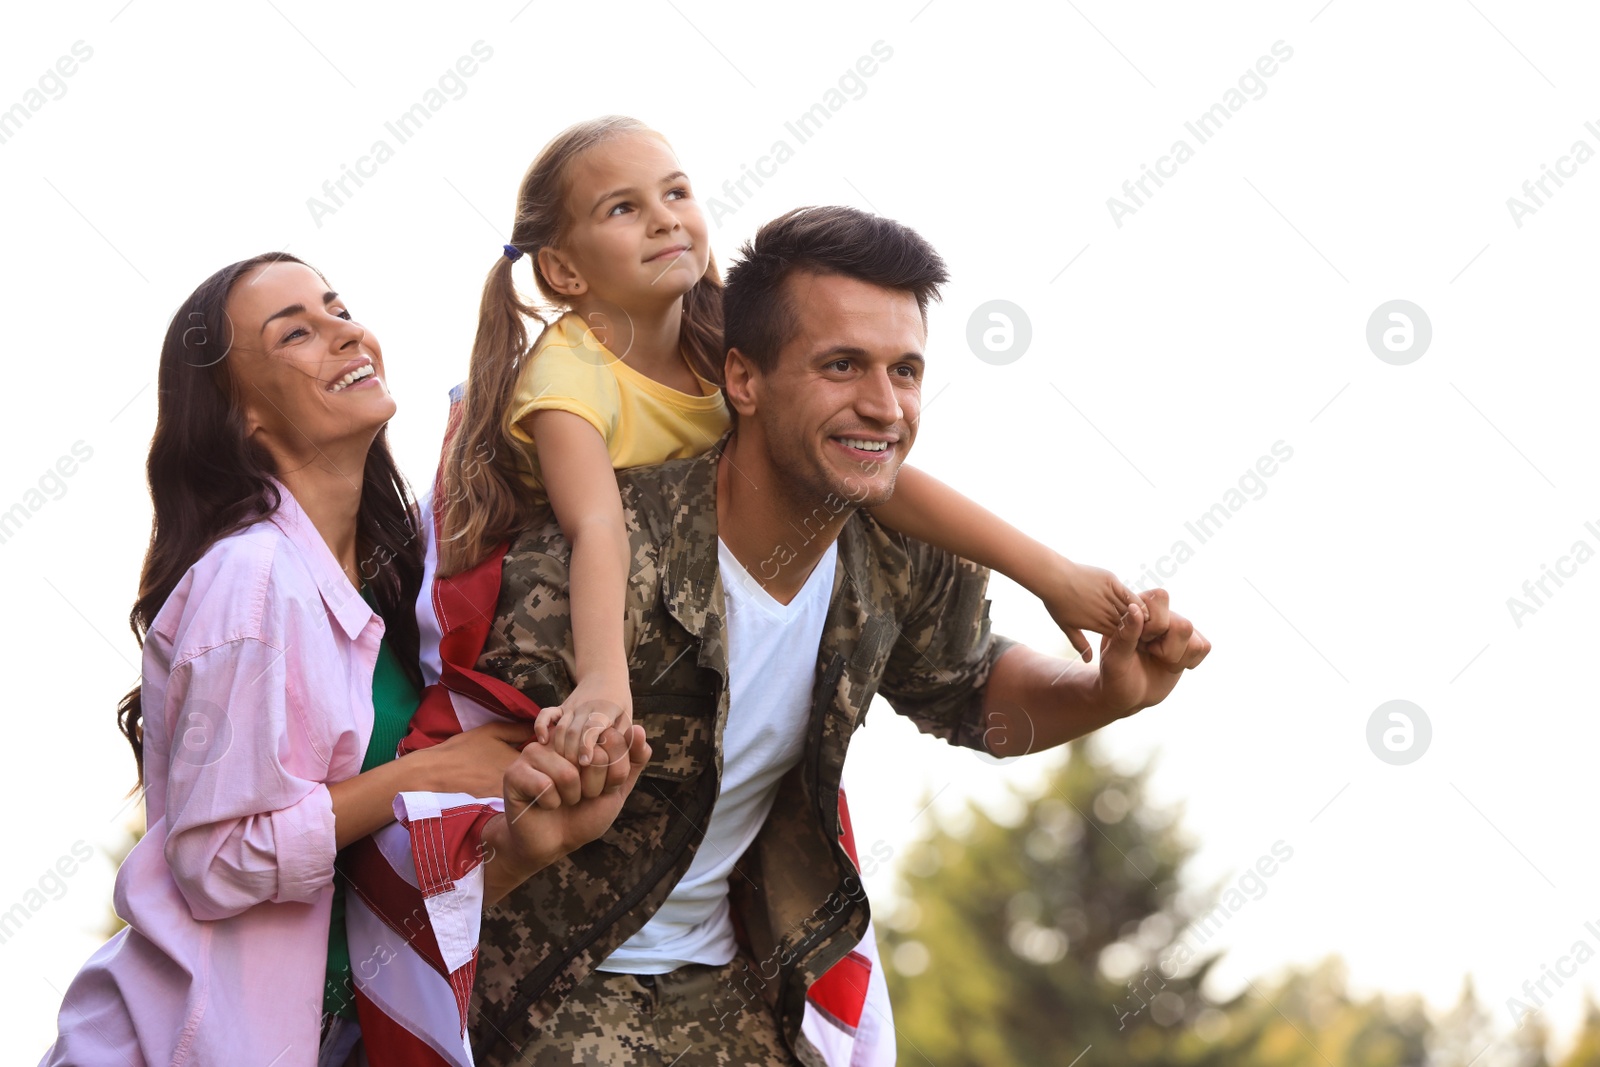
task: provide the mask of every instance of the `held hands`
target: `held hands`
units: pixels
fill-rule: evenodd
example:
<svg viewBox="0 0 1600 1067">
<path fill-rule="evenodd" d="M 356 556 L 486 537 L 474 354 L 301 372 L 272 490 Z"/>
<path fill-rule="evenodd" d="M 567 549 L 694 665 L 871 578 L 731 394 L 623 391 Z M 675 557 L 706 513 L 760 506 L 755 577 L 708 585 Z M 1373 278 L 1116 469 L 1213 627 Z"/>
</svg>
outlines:
<svg viewBox="0 0 1600 1067">
<path fill-rule="evenodd" d="M 503 793 L 505 804 L 504 824 L 488 837 L 499 839 L 507 851 L 506 859 L 517 882 L 602 834 L 610 827 L 652 754 L 642 727 L 632 726 L 624 733 L 609 728 L 600 732 L 592 765 L 581 770 L 552 747 L 535 742 L 528 745 L 503 775 Z M 586 780 L 598 775 L 599 788 L 590 793 Z"/>
<path fill-rule="evenodd" d="M 1091 661 L 1091 646 L 1082 631 L 1086 629 L 1107 636 L 1116 635 L 1125 622 L 1134 596 L 1115 575 L 1108 571 L 1062 559 L 1060 568 L 1050 585 L 1039 594 L 1055 621 L 1085 662 Z"/>
<path fill-rule="evenodd" d="M 587 767 L 596 762 L 595 750 L 602 733 L 609 728 L 625 737 L 632 724 L 632 699 L 627 674 L 623 672 L 592 674 L 579 682 L 566 701 L 559 706 L 542 708 L 534 722 L 535 737 L 578 767 Z"/>
<path fill-rule="evenodd" d="M 504 776 L 519 759 L 519 752 L 534 736 L 534 726 L 530 723 L 505 721 L 483 725 L 453 736 L 439 744 L 401 758 L 415 762 L 421 779 L 416 788 L 445 793 L 467 793 L 476 797 L 500 796 Z"/>
<path fill-rule="evenodd" d="M 1167 591 L 1157 588 L 1130 600 L 1124 609 L 1128 617 L 1122 628 L 1102 637 L 1101 661 L 1096 684 L 1102 704 L 1119 718 L 1159 703 L 1174 689 L 1183 670 L 1198 666 L 1211 650 L 1211 644 L 1187 619 L 1169 609 Z"/>
</svg>

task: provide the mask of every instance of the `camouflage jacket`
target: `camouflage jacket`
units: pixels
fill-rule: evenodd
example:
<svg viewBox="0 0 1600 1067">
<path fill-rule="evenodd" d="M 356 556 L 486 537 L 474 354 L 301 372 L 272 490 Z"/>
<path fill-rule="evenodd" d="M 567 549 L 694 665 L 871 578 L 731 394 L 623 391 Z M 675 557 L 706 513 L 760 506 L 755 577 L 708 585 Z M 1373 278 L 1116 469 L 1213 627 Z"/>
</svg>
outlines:
<svg viewBox="0 0 1600 1067">
<path fill-rule="evenodd" d="M 618 472 L 632 555 L 624 622 L 636 722 L 645 727 L 654 755 L 612 827 L 600 838 L 545 869 L 484 914 L 470 1029 L 479 1064 L 511 1063 L 568 994 L 655 913 L 692 862 L 719 791 L 722 731 L 728 712 L 725 604 L 717 557 L 716 472 L 720 447 L 696 457 Z M 877 692 L 924 732 L 973 749 L 982 749 L 982 695 L 991 667 L 1011 642 L 989 631 L 986 569 L 893 532 L 857 510 L 840 532 L 834 588 L 820 644 L 804 755 L 782 781 L 769 817 L 730 879 L 730 904 L 742 946 L 756 966 L 724 1000 L 735 1009 L 745 992 L 766 997 L 790 1046 L 805 1064 L 821 1062 L 800 1032 L 806 990 L 860 941 L 870 915 L 863 885 L 839 841 L 838 789 L 848 744 Z M 505 556 L 500 600 L 478 668 L 509 682 L 543 706 L 558 704 L 572 692 L 574 665 L 568 598 L 569 548 L 552 520 L 525 530 Z M 827 501 L 836 515 L 848 501 Z M 816 530 L 796 528 L 796 541 Z"/>
</svg>

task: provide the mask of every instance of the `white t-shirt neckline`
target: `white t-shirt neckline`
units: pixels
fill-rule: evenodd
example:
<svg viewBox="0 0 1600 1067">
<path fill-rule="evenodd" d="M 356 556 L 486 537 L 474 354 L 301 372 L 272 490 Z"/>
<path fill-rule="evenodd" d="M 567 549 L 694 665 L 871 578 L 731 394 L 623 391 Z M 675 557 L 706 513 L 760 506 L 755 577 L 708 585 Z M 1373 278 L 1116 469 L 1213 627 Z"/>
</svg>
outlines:
<svg viewBox="0 0 1600 1067">
<path fill-rule="evenodd" d="M 780 602 L 768 592 L 757 577 L 746 570 L 724 541 L 718 536 L 719 571 L 721 572 L 726 602 L 730 581 L 738 581 L 740 590 L 758 607 L 776 620 L 788 621 L 805 608 L 805 601 L 820 594 L 826 600 L 830 601 L 837 562 L 838 541 L 833 542 L 819 559 L 801 587 L 787 604 Z M 814 585 L 824 575 L 827 583 L 826 591 L 818 591 Z M 733 601 L 728 601 L 728 609 L 733 611 Z"/>
<path fill-rule="evenodd" d="M 837 542 L 830 545 L 789 605 L 777 602 L 742 566 L 719 537 L 718 564 L 726 601 L 729 712 L 721 737 L 723 768 L 721 787 L 701 844 L 690 866 L 658 911 L 637 933 L 598 965 L 601 971 L 659 975 L 690 963 L 723 966 L 738 952 L 726 896 L 733 868 L 765 823 L 783 776 L 803 757 L 821 639 L 832 602 L 837 566 Z"/>
</svg>

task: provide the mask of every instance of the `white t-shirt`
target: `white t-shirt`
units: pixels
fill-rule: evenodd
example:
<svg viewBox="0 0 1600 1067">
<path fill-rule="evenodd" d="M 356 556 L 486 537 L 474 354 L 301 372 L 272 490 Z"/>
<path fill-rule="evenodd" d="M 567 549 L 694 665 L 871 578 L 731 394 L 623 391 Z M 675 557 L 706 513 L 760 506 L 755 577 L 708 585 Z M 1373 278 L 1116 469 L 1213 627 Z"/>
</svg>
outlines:
<svg viewBox="0 0 1600 1067">
<path fill-rule="evenodd" d="M 766 820 L 782 776 L 797 764 L 803 752 L 821 636 L 832 594 L 837 561 L 837 542 L 829 547 L 797 595 L 785 606 L 774 599 L 744 570 L 719 538 L 718 559 L 727 607 L 729 711 L 722 738 L 723 772 L 720 791 L 702 842 L 687 872 L 647 924 L 599 965 L 600 970 L 636 974 L 662 974 L 692 962 L 720 966 L 732 961 L 738 951 L 728 905 L 728 878 Z"/>
</svg>

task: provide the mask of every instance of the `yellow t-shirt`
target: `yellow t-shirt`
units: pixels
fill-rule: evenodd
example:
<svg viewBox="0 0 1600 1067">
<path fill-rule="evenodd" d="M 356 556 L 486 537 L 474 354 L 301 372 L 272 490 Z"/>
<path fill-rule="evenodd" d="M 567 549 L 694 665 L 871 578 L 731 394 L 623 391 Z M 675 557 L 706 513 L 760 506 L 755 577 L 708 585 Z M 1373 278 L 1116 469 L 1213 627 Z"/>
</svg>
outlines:
<svg viewBox="0 0 1600 1067">
<path fill-rule="evenodd" d="M 522 445 L 519 464 L 526 484 L 542 496 L 543 482 L 534 442 L 519 424 L 534 410 L 562 410 L 576 415 L 593 425 L 605 440 L 614 470 L 702 454 L 729 429 L 730 416 L 719 387 L 695 374 L 706 395 L 696 396 L 674 390 L 635 370 L 602 345 L 577 314 L 566 313 L 542 331 L 522 369 L 507 415 L 507 433 Z"/>
</svg>

